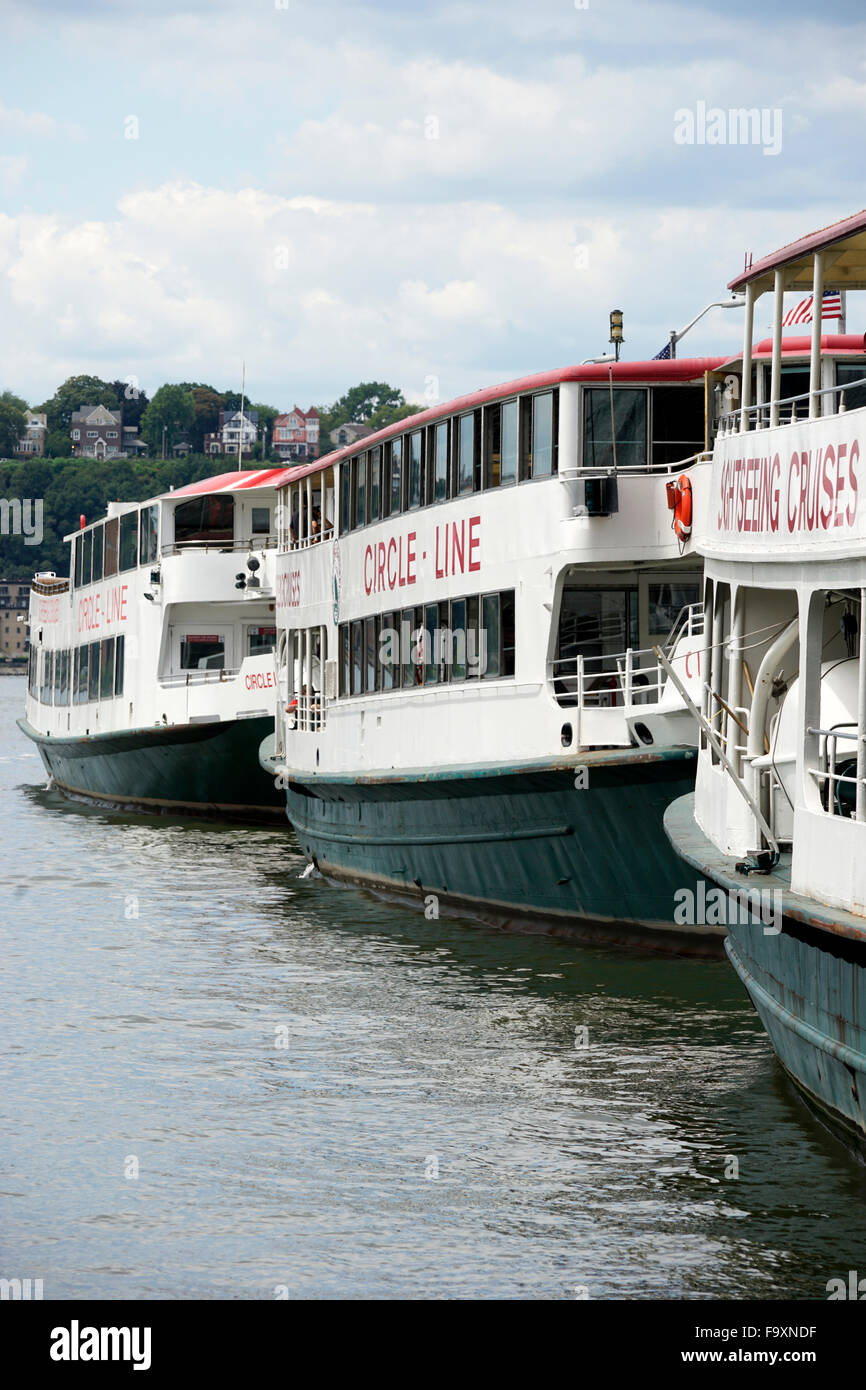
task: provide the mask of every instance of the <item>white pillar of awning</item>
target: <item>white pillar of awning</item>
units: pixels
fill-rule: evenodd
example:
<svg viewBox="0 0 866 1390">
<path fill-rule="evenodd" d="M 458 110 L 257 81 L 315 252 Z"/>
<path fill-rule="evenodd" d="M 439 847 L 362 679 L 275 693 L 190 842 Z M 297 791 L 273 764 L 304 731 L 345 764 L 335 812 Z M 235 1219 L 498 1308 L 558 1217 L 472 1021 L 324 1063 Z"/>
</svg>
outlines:
<svg viewBox="0 0 866 1390">
<path fill-rule="evenodd" d="M 809 418 L 815 418 L 820 414 L 821 360 L 821 342 L 823 322 L 822 310 L 824 275 L 824 253 L 816 250 L 813 260 L 813 273 L 812 336 L 811 340 Z"/>
<path fill-rule="evenodd" d="M 748 417 L 748 410 L 751 404 L 751 382 L 752 348 L 755 295 L 755 284 L 751 282 L 746 285 L 746 294 L 741 397 L 740 428 L 742 432 L 749 428 Z"/>
<path fill-rule="evenodd" d="M 784 290 L 784 277 L 782 271 L 777 269 L 774 274 L 774 309 L 770 398 L 771 402 L 770 417 L 770 424 L 772 428 L 779 424 L 779 404 L 781 385 L 782 329 Z"/>
</svg>

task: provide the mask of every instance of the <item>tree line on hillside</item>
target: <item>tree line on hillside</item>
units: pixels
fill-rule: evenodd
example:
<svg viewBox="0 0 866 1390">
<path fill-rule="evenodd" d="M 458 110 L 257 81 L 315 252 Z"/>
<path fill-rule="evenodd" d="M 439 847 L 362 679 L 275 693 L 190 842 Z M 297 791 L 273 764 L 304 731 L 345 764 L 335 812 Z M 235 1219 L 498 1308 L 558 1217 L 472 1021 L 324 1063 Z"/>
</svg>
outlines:
<svg viewBox="0 0 866 1390">
<path fill-rule="evenodd" d="M 46 415 L 47 431 L 44 456 L 57 459 L 70 457 L 70 430 L 72 413 L 84 406 L 101 404 L 112 410 L 122 410 L 124 425 L 135 426 L 153 454 L 169 453 L 174 445 L 186 440 L 193 454 L 203 453 L 205 435 L 218 428 L 220 411 L 240 409 L 241 392 L 218 390 L 210 384 L 198 382 L 165 383 L 150 398 L 134 384 L 134 379 L 107 381 L 91 375 L 78 375 L 68 378 L 46 402 L 31 406 L 8 389 L 0 393 L 0 457 L 10 457 L 25 431 L 25 412 L 28 408 Z M 330 431 L 346 423 L 366 424 L 377 429 L 417 412 L 417 407 L 406 404 L 402 391 L 382 382 L 361 382 L 332 404 L 319 406 L 322 452 L 328 450 Z M 282 409 L 245 398 L 245 408 L 257 411 L 259 428 L 273 441 L 273 424 Z"/>
<path fill-rule="evenodd" d="M 219 410 L 240 408 L 240 393 L 218 392 L 208 385 L 182 383 L 162 386 L 149 401 L 143 392 L 127 397 L 128 384 L 121 381 L 106 383 L 93 376 L 76 376 L 63 383 L 50 400 L 35 408 L 48 416 L 48 441 L 61 451 L 24 459 L 5 458 L 24 431 L 24 403 L 7 391 L 0 394 L 0 499 L 42 499 L 42 544 L 27 545 L 23 536 L 0 534 L 0 576 L 4 580 L 27 581 L 37 569 L 66 575 L 70 558 L 62 537 L 78 528 L 81 514 L 89 521 L 104 515 L 109 501 L 140 501 L 212 475 L 221 466 L 195 446 L 208 430 L 217 428 Z M 99 403 L 116 410 L 122 404 L 125 423 L 138 424 L 155 456 L 143 459 L 69 458 L 71 414 L 83 405 Z M 319 408 L 323 454 L 330 449 L 329 431 L 345 423 L 367 424 L 375 429 L 417 413 L 418 407 L 407 404 L 401 392 L 385 383 L 369 382 L 354 386 L 332 405 Z M 162 425 L 171 421 L 188 432 L 183 436 L 167 433 L 167 458 L 162 460 Z M 177 437 L 187 437 L 194 451 L 178 459 L 169 455 Z M 254 403 L 249 408 L 259 410 L 259 422 L 271 425 L 279 410 Z M 10 426 L 9 398 L 15 403 Z M 4 437 L 4 422 L 12 431 Z"/>
</svg>

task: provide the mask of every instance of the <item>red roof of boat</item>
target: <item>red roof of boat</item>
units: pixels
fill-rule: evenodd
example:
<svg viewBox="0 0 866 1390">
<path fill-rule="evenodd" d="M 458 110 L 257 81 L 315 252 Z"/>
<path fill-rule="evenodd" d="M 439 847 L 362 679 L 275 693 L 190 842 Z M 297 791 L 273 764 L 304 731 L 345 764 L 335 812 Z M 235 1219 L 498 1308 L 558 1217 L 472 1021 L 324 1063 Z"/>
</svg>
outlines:
<svg viewBox="0 0 866 1390">
<path fill-rule="evenodd" d="M 866 209 L 790 243 L 747 267 L 729 283 L 728 288 L 735 291 L 744 288 L 748 283 L 807 255 L 866 230 Z"/>
<path fill-rule="evenodd" d="M 436 406 L 428 408 L 328 454 L 310 463 L 285 469 L 281 479 L 274 485 L 281 487 L 332 466 L 343 458 L 449 415 L 468 411 L 484 404 L 520 393 L 552 387 L 564 382 L 591 382 L 607 383 L 611 375 L 616 382 L 658 383 L 663 382 L 679 383 L 702 380 L 706 372 L 718 369 L 727 360 L 722 356 L 675 359 L 653 359 L 648 361 L 589 363 L 534 374 L 502 384 L 486 387 Z"/>
<path fill-rule="evenodd" d="M 204 479 L 174 490 L 170 495 L 176 497 L 206 493 L 227 492 L 275 485 L 275 480 L 283 475 L 286 470 L 282 467 L 265 469 L 232 471 Z"/>
</svg>

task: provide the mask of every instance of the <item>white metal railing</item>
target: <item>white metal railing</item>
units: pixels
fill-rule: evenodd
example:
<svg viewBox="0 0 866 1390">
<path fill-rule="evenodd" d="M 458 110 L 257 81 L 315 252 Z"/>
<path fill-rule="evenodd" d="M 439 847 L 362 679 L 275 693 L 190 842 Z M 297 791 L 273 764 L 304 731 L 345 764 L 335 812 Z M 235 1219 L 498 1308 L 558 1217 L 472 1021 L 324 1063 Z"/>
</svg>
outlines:
<svg viewBox="0 0 866 1390">
<path fill-rule="evenodd" d="M 317 691 L 310 695 L 304 694 L 294 697 L 286 708 L 286 726 L 288 730 L 303 732 L 317 732 L 326 726 L 326 705 Z"/>
<path fill-rule="evenodd" d="M 219 553 L 248 553 L 277 547 L 277 536 L 268 534 L 241 541 L 195 540 L 175 542 L 162 545 L 160 552 L 163 555 L 173 555 L 182 553 L 215 551 Z"/>
<path fill-rule="evenodd" d="M 613 475 L 617 477 L 626 476 L 640 476 L 646 474 L 656 474 L 660 475 L 678 473 L 698 463 L 711 460 L 712 452 L 702 450 L 696 453 L 669 463 L 652 463 L 648 460 L 641 465 L 626 465 L 618 464 L 616 468 L 609 466 L 576 464 L 572 466 L 560 467 L 558 476 L 561 481 L 572 481 Z"/>
<path fill-rule="evenodd" d="M 757 403 L 746 408 L 745 413 L 748 431 L 770 428 L 773 408 L 778 407 L 780 425 L 795 423 L 810 418 L 810 402 L 813 395 L 819 398 L 838 396 L 838 402 L 834 402 L 834 408 L 829 411 L 829 415 L 844 414 L 847 408 L 846 393 L 857 388 L 866 387 L 866 377 L 855 381 L 823 388 L 815 392 L 807 391 L 796 396 L 774 401 Z M 717 436 L 724 437 L 741 432 L 743 412 L 740 407 L 720 417 Z"/>
<path fill-rule="evenodd" d="M 858 780 L 850 771 L 844 772 L 836 771 L 839 764 L 837 746 L 839 740 L 847 740 L 856 743 L 858 737 L 856 721 L 851 721 L 831 729 L 807 728 L 807 734 L 820 736 L 821 740 L 819 756 L 820 764 L 818 768 L 809 768 L 810 774 L 820 787 L 825 803 L 825 810 L 831 815 L 850 817 L 855 815 L 856 796 Z M 842 808 L 840 791 L 843 786 L 851 786 L 853 794 L 853 800 L 849 810 Z M 843 756 L 842 766 L 851 769 L 852 761 L 856 770 L 856 757 Z"/>
<path fill-rule="evenodd" d="M 166 688 L 186 687 L 194 685 L 219 684 L 236 678 L 240 673 L 240 668 L 215 668 L 202 670 L 198 669 L 172 673 L 160 678 L 159 683 L 161 687 Z"/>
<path fill-rule="evenodd" d="M 666 684 L 665 673 L 655 654 L 655 649 L 630 649 L 613 656 L 588 657 L 579 652 L 573 656 L 553 659 L 549 664 L 548 678 L 552 681 L 558 702 L 565 707 L 594 708 L 632 707 L 659 703 Z M 682 608 L 662 649 L 670 659 L 682 636 L 700 636 L 704 629 L 704 609 L 700 602 Z"/>
</svg>

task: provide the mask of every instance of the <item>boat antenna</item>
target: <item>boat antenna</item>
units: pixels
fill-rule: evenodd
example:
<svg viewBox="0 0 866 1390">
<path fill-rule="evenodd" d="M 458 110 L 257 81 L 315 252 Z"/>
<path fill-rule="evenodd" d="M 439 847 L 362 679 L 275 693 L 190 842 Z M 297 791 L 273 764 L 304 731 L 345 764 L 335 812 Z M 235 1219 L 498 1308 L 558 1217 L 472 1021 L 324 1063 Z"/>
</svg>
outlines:
<svg viewBox="0 0 866 1390">
<path fill-rule="evenodd" d="M 242 365 L 242 388 L 240 412 L 240 418 L 238 430 L 238 471 L 242 470 L 243 415 L 244 410 L 245 388 L 245 361 Z"/>
</svg>

